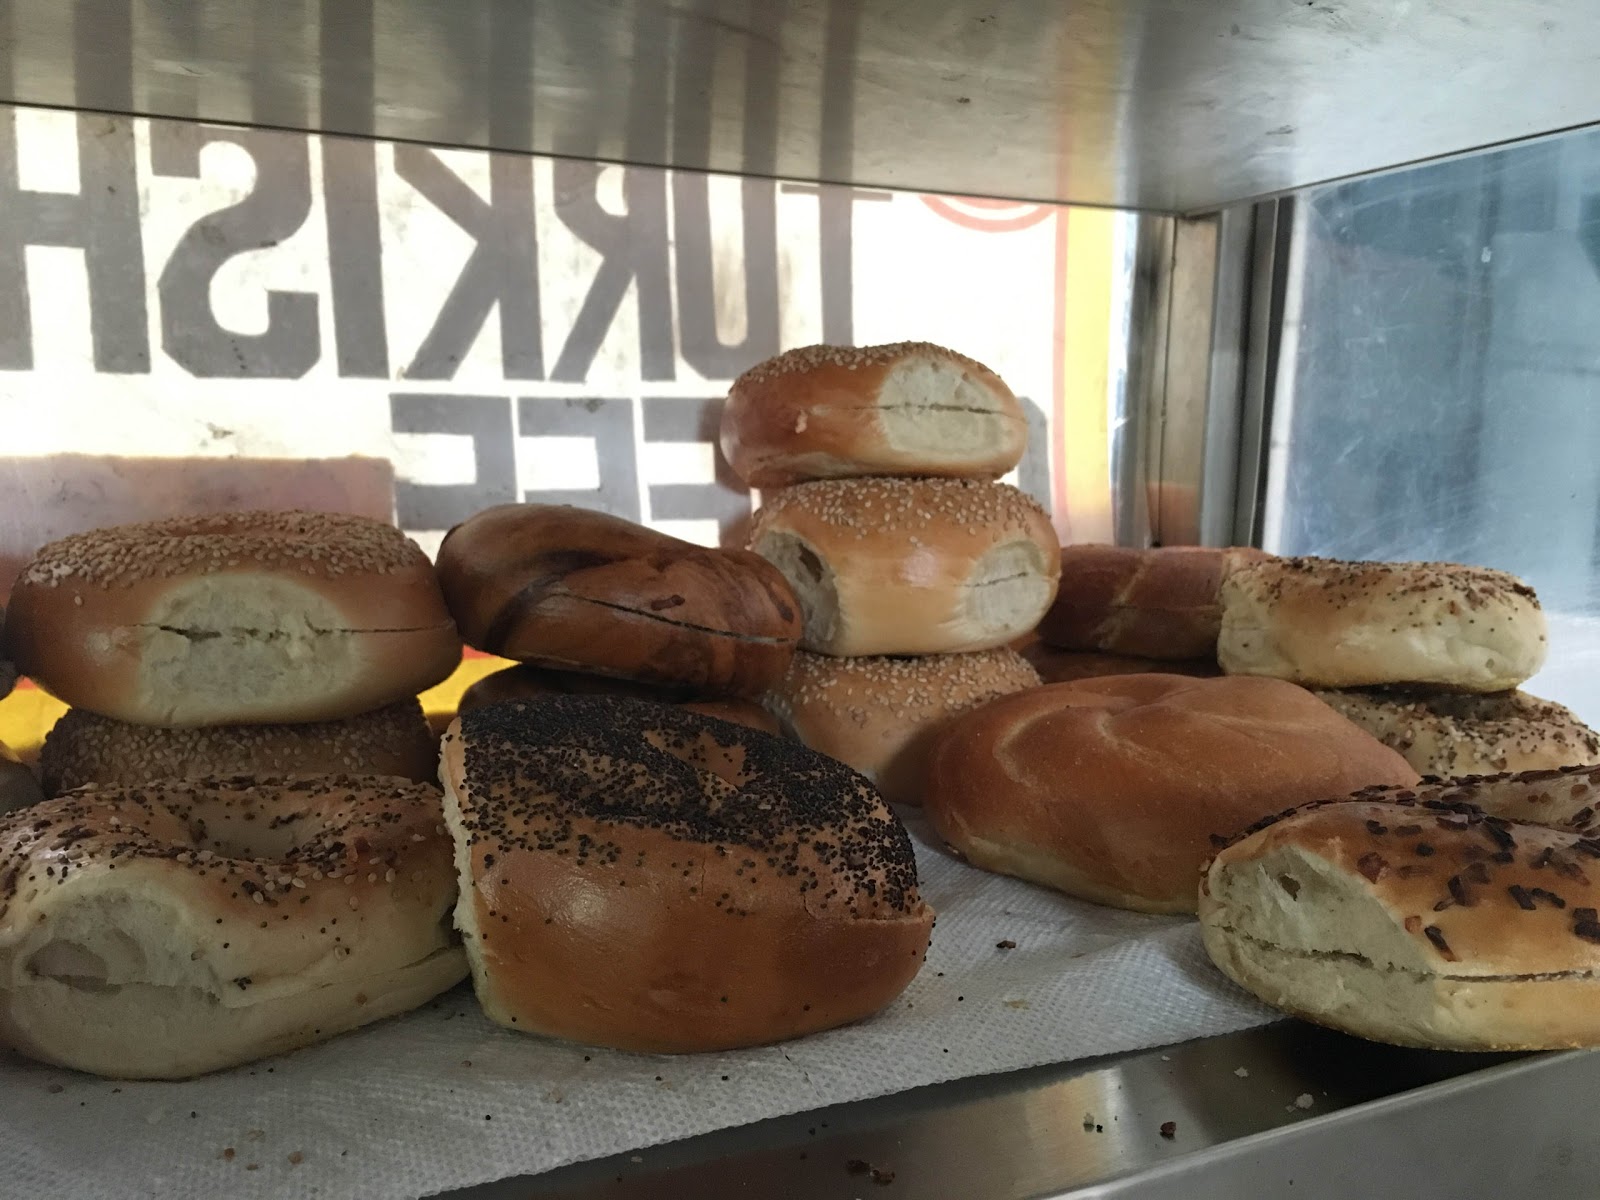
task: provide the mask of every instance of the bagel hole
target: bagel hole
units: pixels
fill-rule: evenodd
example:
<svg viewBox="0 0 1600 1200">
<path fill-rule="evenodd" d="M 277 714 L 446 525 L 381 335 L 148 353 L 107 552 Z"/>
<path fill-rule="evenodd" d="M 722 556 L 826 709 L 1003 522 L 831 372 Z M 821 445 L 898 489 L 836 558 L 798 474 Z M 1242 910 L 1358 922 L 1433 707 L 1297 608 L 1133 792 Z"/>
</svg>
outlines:
<svg viewBox="0 0 1600 1200">
<path fill-rule="evenodd" d="M 284 858 L 306 839 L 302 834 L 311 832 L 306 827 L 311 815 L 303 810 L 271 821 L 256 818 L 247 810 L 236 811 L 218 810 L 208 821 L 197 818 L 191 822 L 189 832 L 196 848 L 210 851 L 222 857 L 256 861 L 276 861 Z"/>
<path fill-rule="evenodd" d="M 753 548 L 782 572 L 799 601 L 804 620 L 804 642 L 810 646 L 825 645 L 834 638 L 838 623 L 839 600 L 833 572 L 813 547 L 793 534 L 773 532 L 762 535 Z"/>
<path fill-rule="evenodd" d="M 965 594 L 968 613 L 972 623 L 985 632 L 1019 632 L 1033 628 L 1049 606 L 1053 595 L 1052 583 L 1047 574 L 1043 551 L 1032 539 L 1019 539 L 997 546 L 984 555 L 969 579 Z"/>
<path fill-rule="evenodd" d="M 880 391 L 878 411 L 886 442 L 897 452 L 964 460 L 976 455 L 992 454 L 1004 446 L 1019 444 L 1022 434 L 1017 418 L 1001 410 L 994 392 L 954 362 L 916 359 L 892 367 Z"/>
<path fill-rule="evenodd" d="M 115 993 L 121 986 L 110 982 L 106 960 L 80 943 L 57 938 L 47 943 L 30 957 L 27 967 L 29 973 L 79 990 L 100 993 Z M 109 936 L 120 938 L 135 955 L 141 954 L 135 942 L 124 934 L 112 930 Z"/>
</svg>

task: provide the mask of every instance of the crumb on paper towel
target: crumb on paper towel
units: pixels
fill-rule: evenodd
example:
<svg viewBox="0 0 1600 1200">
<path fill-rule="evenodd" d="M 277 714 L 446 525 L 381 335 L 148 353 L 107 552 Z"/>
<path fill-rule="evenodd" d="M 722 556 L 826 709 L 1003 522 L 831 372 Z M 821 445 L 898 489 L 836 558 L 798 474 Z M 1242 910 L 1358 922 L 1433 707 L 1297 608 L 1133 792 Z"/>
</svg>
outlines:
<svg viewBox="0 0 1600 1200">
<path fill-rule="evenodd" d="M 1093 1132 L 1095 1125 L 1094 1114 L 1091 1112 L 1085 1112 L 1083 1120 L 1083 1128 L 1085 1132 Z"/>
<path fill-rule="evenodd" d="M 1014 940 L 1008 938 L 996 942 L 996 948 L 1002 950 L 1016 949 L 1017 944 Z"/>
<path fill-rule="evenodd" d="M 294 1151 L 287 1156 L 287 1161 L 292 1165 L 300 1165 L 304 1160 L 304 1154 L 300 1151 Z"/>
<path fill-rule="evenodd" d="M 1022 998 L 1004 999 L 1003 1004 L 1009 1008 L 1019 1010 L 1025 1010 L 1031 1007 L 1030 1002 L 1026 999 Z"/>
<path fill-rule="evenodd" d="M 1161 1124 L 1159 1128 L 1159 1133 L 1162 1138 L 1169 1140 L 1174 1140 L 1176 1133 L 1176 1123 L 1173 1121 L 1166 1121 Z"/>
</svg>

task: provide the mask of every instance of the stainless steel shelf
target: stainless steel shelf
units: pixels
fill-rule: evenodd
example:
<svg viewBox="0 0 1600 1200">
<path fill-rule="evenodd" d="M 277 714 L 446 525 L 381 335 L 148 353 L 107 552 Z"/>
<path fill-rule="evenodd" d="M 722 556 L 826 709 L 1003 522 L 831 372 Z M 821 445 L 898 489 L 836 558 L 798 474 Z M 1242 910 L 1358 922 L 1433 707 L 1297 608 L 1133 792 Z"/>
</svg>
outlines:
<svg viewBox="0 0 1600 1200">
<path fill-rule="evenodd" d="M 1322 181 L 1600 121 L 1600 5 L 1568 0 L 1098 0 L 319 0 L 0 0 L 0 100 L 813 180 L 1193 213 Z"/>
<path fill-rule="evenodd" d="M 1290 1021 L 1244 1033 L 1100 1060 L 970 1080 L 767 1122 L 549 1173 L 449 1194 L 453 1200 L 638 1200 L 670 1197 L 820 1200 L 881 1195 L 888 1200 L 1017 1200 L 1087 1196 L 1135 1200 L 1236 1200 L 1240 1197 L 1450 1196 L 1452 1200 L 1538 1195 L 1545 1200 L 1591 1197 L 1600 1171 L 1600 1148 L 1589 1116 L 1600 1102 L 1600 1058 L 1590 1053 L 1532 1056 L 1448 1054 L 1380 1047 Z"/>
</svg>

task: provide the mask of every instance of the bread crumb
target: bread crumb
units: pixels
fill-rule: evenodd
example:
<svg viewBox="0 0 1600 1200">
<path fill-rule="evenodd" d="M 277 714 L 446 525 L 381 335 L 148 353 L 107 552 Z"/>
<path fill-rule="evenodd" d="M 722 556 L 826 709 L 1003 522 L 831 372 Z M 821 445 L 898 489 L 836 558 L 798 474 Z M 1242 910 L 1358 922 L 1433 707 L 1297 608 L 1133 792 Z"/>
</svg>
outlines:
<svg viewBox="0 0 1600 1200">
<path fill-rule="evenodd" d="M 1250 1073 L 1248 1069 L 1242 1066 L 1235 1069 L 1234 1074 L 1240 1078 L 1248 1078 Z"/>
<path fill-rule="evenodd" d="M 1295 1103 L 1296 1108 L 1303 1110 L 1311 1108 L 1315 1102 L 1313 1096 L 1309 1093 L 1303 1093 L 1296 1098 Z"/>
<path fill-rule="evenodd" d="M 303 1153 L 299 1151 L 295 1151 L 288 1155 L 288 1162 L 292 1165 L 299 1165 L 304 1161 L 304 1157 Z"/>
</svg>

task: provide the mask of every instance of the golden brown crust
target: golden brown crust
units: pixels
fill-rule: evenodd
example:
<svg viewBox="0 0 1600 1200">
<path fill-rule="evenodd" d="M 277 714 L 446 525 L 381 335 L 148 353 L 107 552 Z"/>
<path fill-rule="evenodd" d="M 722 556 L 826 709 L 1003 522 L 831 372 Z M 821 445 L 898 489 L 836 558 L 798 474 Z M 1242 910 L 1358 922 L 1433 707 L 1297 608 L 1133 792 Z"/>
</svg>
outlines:
<svg viewBox="0 0 1600 1200">
<path fill-rule="evenodd" d="M 243 775 L 277 777 L 355 774 L 405 778 L 419 783 L 437 780 L 438 745 L 416 700 L 412 699 L 358 716 L 336 721 L 283 725 L 220 726 L 174 729 L 128 724 L 78 709 L 69 710 L 50 731 L 41 750 L 39 763 L 46 791 L 51 795 L 86 785 L 130 785 L 155 781 Z"/>
<path fill-rule="evenodd" d="M 332 776 L 316 780 L 210 779 L 134 787 L 81 789 L 0 819 L 0 1037 L 23 1054 L 89 1071 L 131 1077 L 183 1077 L 311 1042 L 406 1008 L 462 978 L 466 968 L 440 928 L 453 894 L 453 871 L 436 789 L 392 779 Z M 143 995 L 150 1028 L 103 1026 L 73 1031 L 58 1026 L 36 998 L 42 994 L 93 1012 L 97 1002 L 124 1016 Z M 379 977 L 415 968 L 420 974 L 390 995 L 378 991 Z M 351 1002 L 346 984 L 368 981 L 370 993 Z M 153 1020 L 163 1006 L 184 1011 L 184 1018 Z M 110 989 L 77 987 L 85 973 Z"/>
<path fill-rule="evenodd" d="M 798 652 L 787 674 L 767 700 L 793 734 L 811 748 L 843 762 L 873 780 L 886 798 L 898 804 L 921 805 L 928 756 L 946 720 L 991 698 L 1040 685 L 1039 676 L 1025 659 L 1008 648 L 973 653 L 902 658 L 873 657 L 841 658 Z"/>
<path fill-rule="evenodd" d="M 507 1027 L 636 1051 L 670 1053 L 729 1048 L 782 1040 L 866 1017 L 898 996 L 920 967 L 934 916 L 917 894 L 915 861 L 908 836 L 866 780 L 793 742 L 636 701 L 576 696 L 492 706 L 465 715 L 447 734 L 442 768 L 464 890 L 456 921 L 467 936 L 479 998 L 490 1016 Z"/>
<path fill-rule="evenodd" d="M 427 556 L 395 528 L 361 518 L 318 513 L 248 512 L 129 525 L 72 536 L 42 547 L 12 592 L 5 633 L 21 670 L 63 702 L 132 723 L 175 726 L 329 720 L 351 716 L 413 696 L 445 678 L 459 662 L 460 644 Z"/>
<path fill-rule="evenodd" d="M 1458 800 L 1433 797 L 1479 793 L 1469 782 L 1463 787 L 1401 790 L 1306 807 L 1273 820 L 1219 852 L 1205 873 L 1200 909 L 1203 934 L 1213 958 L 1231 977 L 1272 1004 L 1356 1035 L 1403 1044 L 1465 1050 L 1557 1048 L 1600 1042 L 1600 842 L 1577 830 L 1501 819 Z M 1566 782 L 1541 771 L 1545 789 L 1566 791 Z M 1529 780 L 1510 785 L 1528 791 Z"/>
<path fill-rule="evenodd" d="M 1314 686 L 1335 688 L 1412 684 L 1494 693 L 1516 687 L 1537 672 L 1546 654 L 1546 622 L 1534 591 L 1506 572 L 1458 564 L 1355 562 L 1316 558 L 1271 558 L 1230 571 L 1222 584 L 1223 616 L 1218 658 L 1227 673 L 1265 675 Z"/>
<path fill-rule="evenodd" d="M 779 572 L 753 553 L 702 548 L 606 514 L 565 506 L 508 504 L 481 512 L 448 533 L 439 550 L 438 569 L 446 599 L 468 643 L 486 652 L 528 663 L 679 688 L 691 693 L 760 696 L 785 670 L 801 630 L 798 604 Z"/>
<path fill-rule="evenodd" d="M 1220 591 L 1224 575 L 1235 567 L 1265 557 L 1260 551 L 1244 548 L 1173 547 L 1146 549 L 1106 545 L 1071 545 L 1062 548 L 1061 584 L 1052 607 L 1038 625 L 1040 639 L 1064 650 L 1093 651 L 1147 658 L 1177 660 L 1214 660 L 1221 621 Z"/>
<path fill-rule="evenodd" d="M 795 349 L 757 365 L 734 381 L 722 411 L 720 441 L 723 454 L 735 473 L 752 487 L 773 488 L 816 479 L 870 476 L 938 476 L 997 479 L 1019 463 L 1027 438 L 1027 423 L 1019 402 L 998 375 L 974 360 L 930 343 L 905 342 L 860 348 L 819 345 Z M 917 439 L 917 423 L 929 434 L 938 421 L 951 425 L 941 438 Z"/>
<path fill-rule="evenodd" d="M 949 723 L 931 758 L 924 809 L 947 842 L 975 865 L 1039 882 L 1100 903 L 1158 912 L 1193 912 L 1198 874 L 1217 837 L 1225 837 L 1286 806 L 1379 783 L 1415 784 L 1418 777 L 1403 760 L 1300 688 L 1277 681 L 1242 678 L 1200 679 L 1146 673 L 1057 684 L 995 699 Z"/>
<path fill-rule="evenodd" d="M 840 656 L 905 655 L 966 652 L 1000 647 L 1034 626 L 1053 600 L 1060 568 L 1059 544 L 1047 513 L 1025 493 L 1006 485 L 955 479 L 853 479 L 800 484 L 765 496 L 752 528 L 751 548 L 779 565 L 805 608 L 804 649 Z"/>
<path fill-rule="evenodd" d="M 1320 699 L 1401 754 L 1424 776 L 1455 777 L 1600 764 L 1600 737 L 1565 707 L 1519 691 L 1481 694 L 1403 688 L 1382 690 L 1316 691 Z"/>
<path fill-rule="evenodd" d="M 738 698 L 686 698 L 678 688 L 658 687 L 627 680 L 516 664 L 486 676 L 465 689 L 458 706 L 458 712 L 465 713 L 489 704 L 559 695 L 611 695 L 678 705 L 686 710 L 775 734 L 780 730 L 776 718 L 755 701 Z"/>
</svg>

